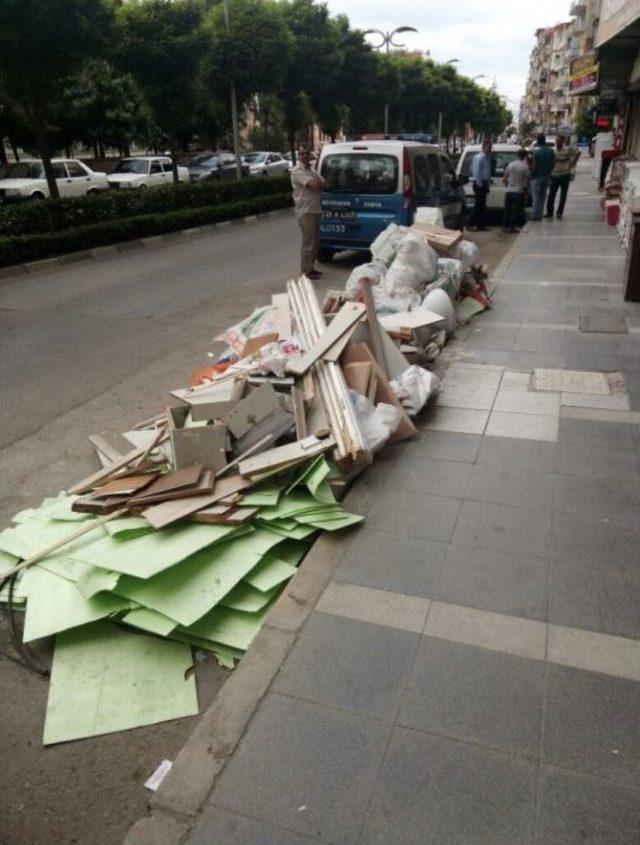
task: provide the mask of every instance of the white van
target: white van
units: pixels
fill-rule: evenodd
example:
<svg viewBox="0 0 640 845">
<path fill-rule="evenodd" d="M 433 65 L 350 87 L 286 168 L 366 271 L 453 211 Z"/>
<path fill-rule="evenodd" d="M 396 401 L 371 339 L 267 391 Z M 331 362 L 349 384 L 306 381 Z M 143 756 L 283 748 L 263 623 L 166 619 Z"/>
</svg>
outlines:
<svg viewBox="0 0 640 845">
<path fill-rule="evenodd" d="M 491 210 L 502 210 L 504 206 L 506 189 L 502 179 L 506 166 L 518 158 L 518 152 L 523 148 L 519 144 L 493 144 L 491 159 L 491 187 L 487 199 L 487 208 Z M 472 173 L 472 160 L 482 149 L 482 144 L 473 144 L 465 147 L 457 165 L 457 177 L 467 176 L 469 181 L 465 186 L 465 200 L 469 210 L 474 206 L 474 199 Z"/>
</svg>

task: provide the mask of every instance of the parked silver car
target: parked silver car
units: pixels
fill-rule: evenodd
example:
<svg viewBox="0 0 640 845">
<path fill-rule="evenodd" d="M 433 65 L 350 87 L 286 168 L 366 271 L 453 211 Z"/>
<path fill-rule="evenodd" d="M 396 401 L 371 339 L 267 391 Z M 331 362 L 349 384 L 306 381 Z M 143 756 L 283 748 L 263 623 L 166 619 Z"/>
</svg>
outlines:
<svg viewBox="0 0 640 845">
<path fill-rule="evenodd" d="M 271 176 L 281 176 L 288 173 L 289 169 L 289 163 L 280 153 L 264 151 L 256 151 L 244 155 L 244 162 L 249 166 L 249 175 L 252 177 L 260 177 L 265 178 Z"/>
</svg>

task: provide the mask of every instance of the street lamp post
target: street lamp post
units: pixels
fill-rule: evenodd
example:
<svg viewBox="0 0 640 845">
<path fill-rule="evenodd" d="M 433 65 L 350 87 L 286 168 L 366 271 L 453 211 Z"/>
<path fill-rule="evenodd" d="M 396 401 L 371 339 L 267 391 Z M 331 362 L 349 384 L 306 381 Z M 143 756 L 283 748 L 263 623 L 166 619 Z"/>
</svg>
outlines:
<svg viewBox="0 0 640 845">
<path fill-rule="evenodd" d="M 402 26 L 387 33 L 377 29 L 369 29 L 364 32 L 363 35 L 374 34 L 379 35 L 382 40 L 379 44 L 373 45 L 375 49 L 379 49 L 385 46 L 388 55 L 391 46 L 398 47 L 403 47 L 404 45 L 393 41 L 393 37 L 397 34 L 405 32 L 418 32 L 416 28 L 409 26 Z M 386 136 L 389 132 L 389 104 L 386 100 L 384 108 L 384 133 Z"/>
<path fill-rule="evenodd" d="M 230 89 L 232 124 L 234 151 L 236 162 L 236 176 L 239 181 L 242 177 L 242 163 L 240 151 L 237 99 L 235 84 L 232 80 Z M 223 0 L 223 4 L 225 23 L 225 27 L 228 35 L 230 29 L 229 18 L 229 9 L 228 0 Z"/>
</svg>

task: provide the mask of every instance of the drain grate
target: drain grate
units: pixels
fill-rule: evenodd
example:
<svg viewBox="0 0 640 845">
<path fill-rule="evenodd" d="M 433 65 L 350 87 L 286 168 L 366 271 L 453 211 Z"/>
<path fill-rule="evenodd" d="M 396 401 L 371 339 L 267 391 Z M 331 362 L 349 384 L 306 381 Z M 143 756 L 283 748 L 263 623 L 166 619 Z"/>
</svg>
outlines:
<svg viewBox="0 0 640 845">
<path fill-rule="evenodd" d="M 579 331 L 584 332 L 622 334 L 628 334 L 629 332 L 626 319 L 621 312 L 602 309 L 595 309 L 581 312 L 579 316 Z"/>
<path fill-rule="evenodd" d="M 599 395 L 611 395 L 611 389 L 606 375 L 599 372 L 545 369 L 533 369 L 533 390 L 563 393 L 579 393 Z"/>
</svg>

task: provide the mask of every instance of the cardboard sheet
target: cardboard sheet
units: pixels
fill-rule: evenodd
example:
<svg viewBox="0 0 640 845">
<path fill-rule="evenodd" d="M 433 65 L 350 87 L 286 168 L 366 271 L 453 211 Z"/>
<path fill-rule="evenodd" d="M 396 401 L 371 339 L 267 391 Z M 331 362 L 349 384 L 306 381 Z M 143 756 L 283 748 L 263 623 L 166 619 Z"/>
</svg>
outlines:
<svg viewBox="0 0 640 845">
<path fill-rule="evenodd" d="M 197 637 L 237 649 L 246 650 L 260 629 L 271 605 L 267 605 L 263 610 L 257 613 L 249 613 L 217 607 L 189 628 L 190 633 Z"/>
<path fill-rule="evenodd" d="M 273 478 L 253 488 L 243 495 L 242 506 L 255 507 L 275 506 L 279 499 L 281 492 L 281 487 Z"/>
<path fill-rule="evenodd" d="M 281 540 L 278 536 L 269 532 L 257 530 L 247 536 L 216 546 L 205 548 L 179 564 L 148 580 L 123 577 L 115 588 L 120 596 L 130 599 L 143 606 L 157 611 L 175 620 L 185 627 L 189 627 L 223 599 L 244 576 L 254 568 L 266 552 Z"/>
<path fill-rule="evenodd" d="M 62 521 L 77 522 L 83 521 L 93 517 L 89 514 L 73 512 L 71 508 L 73 503 L 78 497 L 76 496 L 69 496 L 61 495 L 57 497 L 45 498 L 42 503 L 38 508 L 30 508 L 22 511 L 12 517 L 13 523 L 21 523 L 37 521 L 56 520 Z"/>
<path fill-rule="evenodd" d="M 44 745 L 124 730 L 196 714 L 198 710 L 196 685 L 193 673 L 186 679 L 185 674 L 192 664 L 191 651 L 187 645 L 129 631 L 107 622 L 101 622 L 58 635 L 55 648 L 44 732 Z"/>
<path fill-rule="evenodd" d="M 285 561 L 280 558 L 277 549 L 266 554 L 260 561 L 243 579 L 247 584 L 264 593 L 268 593 L 280 584 L 290 579 L 296 573 L 296 567 Z"/>
<path fill-rule="evenodd" d="M 278 586 L 273 587 L 269 592 L 262 592 L 241 580 L 221 601 L 220 606 L 230 609 L 252 613 L 260 612 L 270 601 L 278 590 Z"/>
<path fill-rule="evenodd" d="M 147 608 L 139 607 L 128 612 L 121 620 L 122 622 L 150 633 L 165 637 L 169 635 L 177 626 L 177 622 L 157 612 Z"/>
<path fill-rule="evenodd" d="M 97 567 L 87 566 L 85 572 L 76 582 L 76 587 L 85 599 L 90 598 L 100 592 L 104 591 L 109 592 L 114 590 L 122 573 L 113 572 Z"/>
<path fill-rule="evenodd" d="M 109 594 L 101 594 L 86 600 L 73 583 L 49 572 L 36 564 L 27 571 L 24 578 L 24 588 L 27 594 L 27 608 L 24 626 L 23 641 L 28 642 L 89 623 L 106 617 L 115 612 L 129 609 L 130 603 L 127 599 Z"/>
<path fill-rule="evenodd" d="M 45 548 L 70 536 L 79 530 L 79 526 L 72 522 L 47 520 L 43 521 L 38 520 L 19 524 L 6 529 L 0 533 L 0 549 L 21 558 L 27 558 L 39 552 Z M 85 536 L 81 537 L 65 546 L 65 553 L 71 555 L 73 550 L 86 543 L 106 536 L 105 529 L 101 526 L 97 526 L 94 531 Z"/>
</svg>

